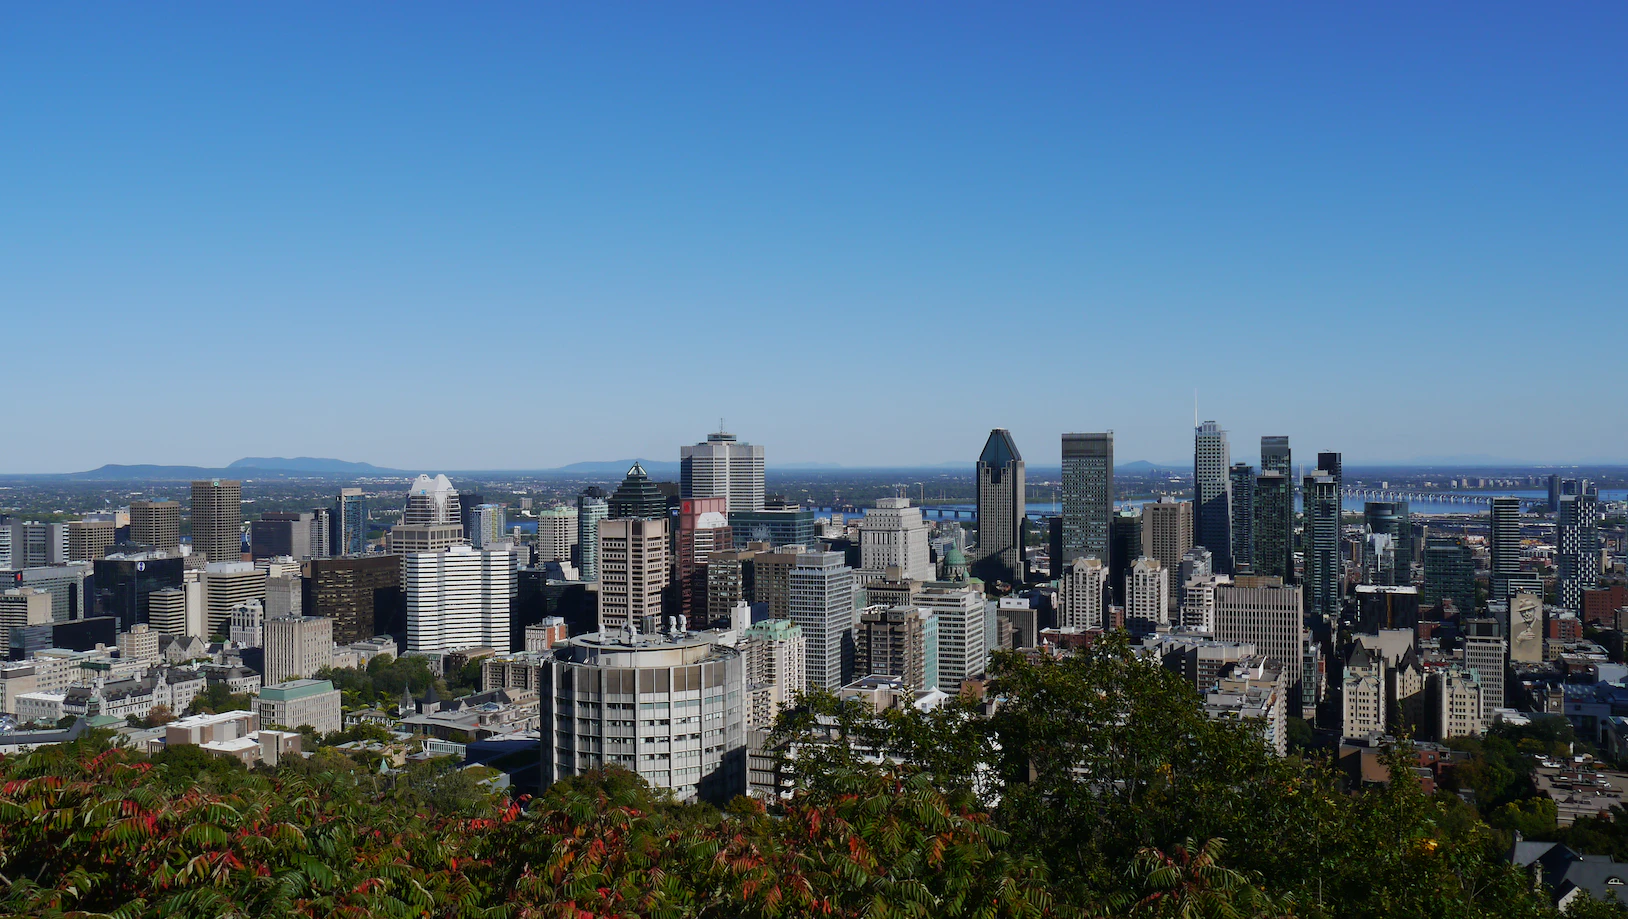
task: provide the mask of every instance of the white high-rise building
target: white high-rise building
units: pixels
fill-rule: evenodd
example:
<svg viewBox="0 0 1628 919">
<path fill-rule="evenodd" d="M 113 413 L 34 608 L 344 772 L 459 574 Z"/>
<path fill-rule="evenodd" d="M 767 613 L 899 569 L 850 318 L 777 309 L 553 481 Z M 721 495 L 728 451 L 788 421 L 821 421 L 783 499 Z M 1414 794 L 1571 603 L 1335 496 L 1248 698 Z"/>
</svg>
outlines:
<svg viewBox="0 0 1628 919">
<path fill-rule="evenodd" d="M 807 687 L 806 643 L 800 626 L 788 620 L 771 619 L 752 624 L 744 630 L 740 645 L 746 664 L 746 682 L 750 700 L 747 716 L 747 728 L 769 730 L 782 709 Z"/>
<path fill-rule="evenodd" d="M 572 548 L 578 544 L 579 534 L 578 529 L 579 513 L 576 507 L 561 506 L 541 509 L 537 512 L 537 545 L 539 565 L 551 561 L 570 561 L 572 553 Z"/>
<path fill-rule="evenodd" d="M 510 598 L 514 585 L 515 574 L 512 556 L 508 549 L 479 550 L 466 546 L 454 546 L 440 551 L 405 554 L 402 558 L 404 590 L 407 620 L 407 651 L 435 653 L 470 647 L 489 647 L 505 652 L 509 650 Z"/>
<path fill-rule="evenodd" d="M 1102 558 L 1082 557 L 1073 560 L 1063 569 L 1060 581 L 1058 625 L 1066 628 L 1097 629 L 1104 627 L 1104 613 L 1108 603 L 1109 568 Z"/>
<path fill-rule="evenodd" d="M 789 572 L 788 600 L 790 619 L 801 628 L 805 643 L 806 684 L 811 689 L 838 689 L 852 676 L 856 584 L 853 570 L 844 563 L 844 554 L 839 552 L 806 552 L 796 556 L 795 563 Z"/>
<path fill-rule="evenodd" d="M 1157 558 L 1141 557 L 1134 562 L 1127 576 L 1127 594 L 1125 608 L 1127 621 L 1137 620 L 1145 624 L 1168 625 L 1170 621 L 1170 573 Z"/>
<path fill-rule="evenodd" d="M 681 496 L 687 498 L 724 497 L 728 499 L 729 513 L 764 510 L 765 501 L 765 467 L 763 446 L 738 442 L 734 434 L 719 432 L 708 435 L 705 443 L 681 447 Z"/>
<path fill-rule="evenodd" d="M 314 677 L 319 670 L 332 665 L 334 645 L 332 635 L 332 619 L 324 617 L 294 617 L 277 619 L 268 618 L 264 625 L 264 668 L 263 679 L 268 686 L 290 680 Z"/>
<path fill-rule="evenodd" d="M 213 635 L 227 635 L 233 612 L 241 603 L 251 600 L 262 605 L 266 598 L 267 569 L 258 567 L 249 562 L 229 561 L 225 562 L 211 562 L 199 573 L 200 597 L 206 638 Z"/>
<path fill-rule="evenodd" d="M 881 576 L 887 567 L 896 566 L 902 569 L 904 580 L 932 581 L 935 574 L 929 551 L 929 525 L 923 518 L 920 508 L 911 507 L 907 497 L 880 498 L 874 507 L 861 518 L 859 525 L 862 571 L 872 579 Z"/>
<path fill-rule="evenodd" d="M 946 693 L 959 694 L 963 681 L 980 677 L 986 672 L 990 651 L 986 644 L 986 603 L 984 595 L 977 588 L 930 585 L 922 589 L 913 599 L 914 605 L 937 616 L 938 624 L 938 687 Z"/>
</svg>

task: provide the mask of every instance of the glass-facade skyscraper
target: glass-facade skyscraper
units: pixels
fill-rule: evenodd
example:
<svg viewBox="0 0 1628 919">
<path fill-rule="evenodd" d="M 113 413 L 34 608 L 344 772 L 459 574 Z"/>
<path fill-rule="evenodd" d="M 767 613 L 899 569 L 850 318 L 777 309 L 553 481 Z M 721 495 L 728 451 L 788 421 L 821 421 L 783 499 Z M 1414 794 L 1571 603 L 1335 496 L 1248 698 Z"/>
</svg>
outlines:
<svg viewBox="0 0 1628 919">
<path fill-rule="evenodd" d="M 1194 477 L 1195 497 L 1193 511 L 1194 542 L 1210 550 L 1216 572 L 1230 575 L 1233 571 L 1232 550 L 1232 510 L 1230 450 L 1226 432 L 1213 421 L 1206 421 L 1195 429 Z"/>
<path fill-rule="evenodd" d="M 1113 512 L 1113 433 L 1062 434 L 1062 558 L 1053 561 L 1055 567 L 1081 557 L 1092 556 L 1107 561 L 1110 551 L 1110 518 Z"/>
</svg>

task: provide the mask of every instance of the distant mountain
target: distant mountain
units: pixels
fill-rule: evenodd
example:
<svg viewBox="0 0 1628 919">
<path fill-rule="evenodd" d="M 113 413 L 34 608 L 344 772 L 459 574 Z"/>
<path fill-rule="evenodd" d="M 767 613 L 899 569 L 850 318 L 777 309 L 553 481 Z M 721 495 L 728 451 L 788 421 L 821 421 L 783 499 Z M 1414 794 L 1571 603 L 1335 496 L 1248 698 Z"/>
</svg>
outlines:
<svg viewBox="0 0 1628 919">
<path fill-rule="evenodd" d="M 1187 467 L 1159 464 L 1144 460 L 1140 460 L 1115 466 L 1115 472 L 1131 474 L 1149 474 L 1161 472 L 1177 472 L 1184 471 Z"/>
<path fill-rule="evenodd" d="M 274 457 L 250 457 L 239 459 L 228 465 L 227 470 L 247 470 L 289 472 L 310 475 L 340 475 L 361 476 L 384 475 L 402 475 L 409 474 L 402 470 L 380 468 L 364 462 L 356 462 L 327 458 L 299 457 L 292 458 Z"/>
<path fill-rule="evenodd" d="M 635 462 L 639 462 L 652 478 L 669 477 L 677 477 L 681 471 L 679 462 L 625 459 L 610 461 L 589 461 L 574 463 L 548 471 L 560 473 L 622 477 Z"/>
</svg>

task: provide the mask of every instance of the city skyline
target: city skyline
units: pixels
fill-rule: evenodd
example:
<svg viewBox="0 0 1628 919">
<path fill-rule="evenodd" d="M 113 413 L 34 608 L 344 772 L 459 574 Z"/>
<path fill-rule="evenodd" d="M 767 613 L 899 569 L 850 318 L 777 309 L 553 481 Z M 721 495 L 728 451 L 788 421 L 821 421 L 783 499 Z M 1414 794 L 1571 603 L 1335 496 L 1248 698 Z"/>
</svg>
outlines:
<svg viewBox="0 0 1628 919">
<path fill-rule="evenodd" d="M 110 462 L 211 463 L 280 452 L 449 469 L 546 468 L 582 459 L 671 456 L 671 445 L 695 442 L 721 416 L 775 460 L 899 466 L 955 460 L 995 424 L 1039 449 L 1065 430 L 1115 430 L 1117 456 L 1172 463 L 1184 456 L 1193 397 L 1242 444 L 1287 429 L 1309 449 L 1341 447 L 1353 463 L 1478 455 L 1563 463 L 1628 461 L 1628 431 L 1564 393 L 1613 392 L 1627 269 L 1617 252 L 1628 181 L 1618 166 L 1627 130 L 1621 8 L 1443 9 L 1102 10 L 867 7 L 743 9 L 712 17 L 679 10 L 535 9 L 495 4 L 474 10 L 331 8 L 296 17 L 254 8 L 11 9 L 0 43 L 7 127 L 30 140 L 0 150 L 11 184 L 0 224 L 0 287 L 12 339 L 76 363 L 49 385 L 54 405 L 90 404 L 117 394 L 186 412 L 156 438 L 148 411 L 102 412 L 93 426 L 39 411 L 0 463 L 8 474 L 80 470 Z M 547 425 L 513 424 L 513 400 L 473 398 L 475 379 L 386 399 L 393 367 L 480 350 L 496 381 L 592 397 L 547 399 Z M 1467 372 L 1528 341 L 1552 342 L 1542 376 L 1487 373 L 1457 382 L 1465 410 L 1419 399 L 1415 359 L 1437 349 Z M 742 368 L 755 354 L 798 355 L 826 368 L 823 398 L 786 412 L 776 368 L 720 397 L 709 363 Z M 1008 359 L 1035 399 L 962 384 L 940 370 L 974 359 L 995 316 L 1010 331 Z M 293 367 L 247 428 L 207 423 L 249 404 L 237 389 L 203 382 L 269 374 L 271 356 Z M 1484 423 L 1486 409 L 1543 422 L 1542 456 L 1513 456 L 1505 426 Z M 1056 417 L 1051 406 L 1133 385 L 1138 411 Z M 420 418 L 459 417 L 459 437 L 424 439 Z M 600 341 L 648 374 L 606 374 Z M 1258 355 L 1272 355 L 1270 372 L 1216 373 Z M 901 414 L 899 404 L 939 405 L 948 381 L 954 408 Z M 860 363 L 877 346 L 912 359 Z M 1080 340 L 1105 343 L 1077 362 Z"/>
</svg>

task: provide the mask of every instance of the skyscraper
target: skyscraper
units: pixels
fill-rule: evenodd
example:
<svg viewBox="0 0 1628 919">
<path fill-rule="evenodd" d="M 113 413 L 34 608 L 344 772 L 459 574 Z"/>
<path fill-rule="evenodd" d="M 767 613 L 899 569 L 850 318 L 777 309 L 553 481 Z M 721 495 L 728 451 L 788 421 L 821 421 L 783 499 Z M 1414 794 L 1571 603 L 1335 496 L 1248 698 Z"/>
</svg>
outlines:
<svg viewBox="0 0 1628 919">
<path fill-rule="evenodd" d="M 334 510 L 332 523 L 333 555 L 340 556 L 366 554 L 367 548 L 368 506 L 361 488 L 341 488 Z"/>
<path fill-rule="evenodd" d="M 1143 506 L 1142 521 L 1142 546 L 1140 555 L 1158 560 L 1165 571 L 1178 571 L 1183 557 L 1193 546 L 1193 504 L 1166 496 Z M 1128 586 L 1126 592 L 1121 594 L 1121 601 L 1128 599 Z"/>
<path fill-rule="evenodd" d="M 609 517 L 623 519 L 666 519 L 668 515 L 666 499 L 655 483 L 651 481 L 642 464 L 635 462 L 626 475 L 623 481 L 609 498 Z"/>
<path fill-rule="evenodd" d="M 1098 629 L 1104 627 L 1104 615 L 1108 602 L 1109 568 L 1100 559 L 1083 557 L 1074 560 L 1062 569 L 1059 587 L 1058 626 L 1085 629 Z"/>
<path fill-rule="evenodd" d="M 590 486 L 577 499 L 577 519 L 578 533 L 577 540 L 579 560 L 579 577 L 584 581 L 598 581 L 598 523 L 609 516 L 609 506 L 605 492 L 597 486 Z"/>
<path fill-rule="evenodd" d="M 180 506 L 177 502 L 164 500 L 160 501 L 132 501 L 130 505 L 130 541 L 146 548 L 172 550 L 178 548 L 180 531 Z"/>
<path fill-rule="evenodd" d="M 1125 593 L 1125 579 L 1135 559 L 1145 554 L 1143 547 L 1143 519 L 1139 510 L 1132 508 L 1119 511 L 1112 517 L 1110 524 L 1110 552 L 1108 577 L 1113 596 L 1123 600 Z"/>
<path fill-rule="evenodd" d="M 1364 521 L 1369 532 L 1390 537 L 1394 553 L 1394 579 L 1396 584 L 1405 586 L 1411 583 L 1412 547 L 1412 530 L 1409 505 L 1404 501 L 1388 501 L 1384 502 L 1365 502 Z"/>
<path fill-rule="evenodd" d="M 1305 477 L 1302 488 L 1304 511 L 1303 531 L 1305 611 L 1308 616 L 1318 616 L 1331 623 L 1338 622 L 1342 592 L 1343 565 L 1340 550 L 1340 495 L 1336 478 L 1327 471 L 1321 469 Z"/>
<path fill-rule="evenodd" d="M 987 583 L 1002 582 L 1021 585 L 1025 576 L 1024 541 L 1026 518 L 1026 492 L 1024 463 L 1008 431 L 1004 429 L 993 429 L 976 464 L 976 496 L 978 515 L 978 542 L 974 573 Z"/>
<path fill-rule="evenodd" d="M 1250 642 L 1263 654 L 1283 665 L 1284 681 L 1290 692 L 1290 711 L 1300 711 L 1305 690 L 1305 654 L 1307 635 L 1304 623 L 1302 595 L 1297 588 L 1283 585 L 1279 579 L 1251 576 L 1238 578 L 1234 584 L 1218 584 L 1215 589 L 1215 637 L 1222 641 Z"/>
<path fill-rule="evenodd" d="M 1429 537 L 1425 543 L 1423 561 L 1423 587 L 1421 591 L 1421 605 L 1426 609 L 1434 608 L 1446 600 L 1452 600 L 1460 616 L 1471 617 L 1475 614 L 1475 572 L 1473 550 L 1461 540 L 1449 537 Z"/>
<path fill-rule="evenodd" d="M 515 570 L 511 554 L 505 550 L 480 550 L 467 546 L 454 546 L 443 550 L 408 554 L 402 557 L 407 627 L 407 651 L 435 653 L 470 647 L 489 647 L 504 653 L 510 649 L 510 598 L 514 588 Z"/>
<path fill-rule="evenodd" d="M 536 515 L 538 524 L 537 539 L 538 560 L 540 564 L 550 561 L 570 561 L 572 557 L 572 547 L 577 545 L 579 540 L 579 509 L 569 506 L 538 509 Z"/>
<path fill-rule="evenodd" d="M 1490 600 L 1503 601 L 1508 599 L 1510 580 L 1521 575 L 1522 548 L 1521 543 L 1521 506 L 1519 498 L 1511 496 L 1501 496 L 1493 498 L 1490 520 Z M 1488 689 L 1487 681 L 1484 677 L 1483 682 L 1484 691 Z"/>
<path fill-rule="evenodd" d="M 718 497 L 684 498 L 680 501 L 675 548 L 679 596 L 679 611 L 693 622 L 699 624 L 708 621 L 707 573 L 708 559 L 714 551 L 731 550 L 733 543 L 727 516 L 727 497 Z"/>
<path fill-rule="evenodd" d="M 859 520 L 861 568 L 867 578 L 880 577 L 888 566 L 896 566 L 903 570 L 903 579 L 925 581 L 935 578 L 928 542 L 929 528 L 919 508 L 911 507 L 908 497 L 879 498 L 874 508 Z"/>
<path fill-rule="evenodd" d="M 663 594 L 669 583 L 668 520 L 663 516 L 656 518 L 613 518 L 600 521 L 598 527 L 600 630 L 607 633 L 618 631 L 631 622 L 644 634 L 659 632 L 663 613 Z"/>
<path fill-rule="evenodd" d="M 235 562 L 241 559 L 242 551 L 241 482 L 232 480 L 214 479 L 191 482 L 190 518 L 193 551 L 202 553 L 209 562 Z"/>
<path fill-rule="evenodd" d="M 934 614 L 938 621 L 939 659 L 939 688 L 947 693 L 959 694 L 963 681 L 983 676 L 990 652 L 986 645 L 986 601 L 982 592 L 974 588 L 933 585 L 924 588 L 916 595 L 915 605 Z"/>
<path fill-rule="evenodd" d="M 1062 435 L 1062 557 L 1053 559 L 1054 571 L 1076 558 L 1092 555 L 1107 562 L 1110 550 L 1110 519 L 1113 512 L 1113 433 L 1066 433 Z"/>
<path fill-rule="evenodd" d="M 854 658 L 855 584 L 853 570 L 844 563 L 842 552 L 808 552 L 797 555 L 789 573 L 789 618 L 801 628 L 805 641 L 806 684 L 811 689 L 837 689 L 852 678 Z"/>
<path fill-rule="evenodd" d="M 1246 463 L 1234 463 L 1230 469 L 1232 496 L 1232 546 L 1233 566 L 1236 571 L 1253 571 L 1253 562 L 1255 551 L 1254 528 L 1255 509 L 1254 505 L 1255 477 L 1255 468 Z"/>
<path fill-rule="evenodd" d="M 681 447 L 680 474 L 681 497 L 688 498 L 722 497 L 727 499 L 727 513 L 763 510 L 765 502 L 765 464 L 764 447 L 738 442 L 734 434 L 719 432 L 708 435 L 705 443 Z"/>
<path fill-rule="evenodd" d="M 1581 609 L 1582 590 L 1596 586 L 1600 572 L 1599 515 L 1597 491 L 1592 485 L 1584 487 L 1580 494 L 1561 496 L 1556 528 L 1558 564 L 1557 592 L 1560 606 L 1576 612 Z"/>
<path fill-rule="evenodd" d="M 1206 421 L 1195 429 L 1194 479 L 1195 497 L 1193 508 L 1194 542 L 1211 550 L 1217 572 L 1230 574 L 1233 570 L 1231 529 L 1232 525 L 1231 462 L 1227 434 L 1215 421 Z"/>
</svg>

